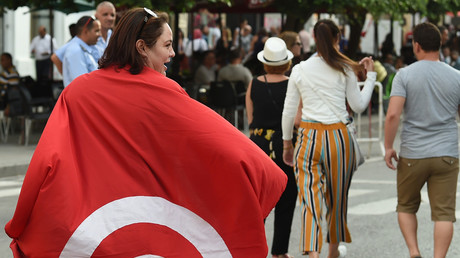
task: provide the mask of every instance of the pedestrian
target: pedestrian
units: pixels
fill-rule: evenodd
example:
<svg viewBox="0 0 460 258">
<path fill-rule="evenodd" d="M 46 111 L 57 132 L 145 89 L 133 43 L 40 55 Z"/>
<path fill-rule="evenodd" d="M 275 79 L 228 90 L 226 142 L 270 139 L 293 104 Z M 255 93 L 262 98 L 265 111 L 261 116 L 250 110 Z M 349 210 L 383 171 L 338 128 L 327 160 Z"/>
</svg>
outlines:
<svg viewBox="0 0 460 258">
<path fill-rule="evenodd" d="M 39 35 L 35 36 L 32 41 L 30 47 L 30 52 L 34 55 L 35 59 L 36 77 L 37 82 L 41 83 L 45 83 L 52 79 L 52 63 L 50 58 L 52 53 L 57 49 L 56 39 L 51 39 L 51 36 L 46 32 L 46 28 L 44 26 L 40 26 L 38 30 Z"/>
<path fill-rule="evenodd" d="M 88 49 L 90 53 L 93 57 L 96 62 L 97 63 L 102 56 L 107 46 L 114 27 L 116 10 L 113 4 L 107 1 L 103 1 L 97 5 L 96 9 L 95 18 L 100 22 L 101 26 L 100 35 L 95 45 L 90 45 Z M 63 73 L 62 68 L 63 65 L 62 62 L 64 54 L 71 42 L 74 38 L 78 29 L 77 28 L 77 23 L 71 28 L 69 25 L 69 29 L 71 36 L 71 40 L 61 47 L 54 53 L 52 54 L 51 59 L 53 63 L 61 74 Z"/>
<path fill-rule="evenodd" d="M 434 223 L 434 258 L 446 257 L 453 235 L 453 223 L 456 219 L 455 212 L 457 181 L 459 171 L 458 160 L 459 155 L 458 146 L 458 128 L 456 119 L 460 106 L 460 72 L 439 60 L 439 50 L 441 46 L 441 34 L 438 28 L 433 24 L 426 22 L 418 25 L 414 28 L 412 45 L 418 61 L 406 67 L 399 70 L 393 80 L 390 100 L 385 123 L 385 162 L 390 169 L 397 170 L 397 190 L 398 204 L 396 209 L 400 228 L 411 257 L 421 257 L 417 239 L 417 212 L 421 203 L 420 191 L 426 182 L 431 210 L 431 219 Z M 404 112 L 402 123 L 401 142 L 399 156 L 393 146 L 402 112 Z M 397 166 L 393 165 L 393 160 L 397 161 Z"/>
<path fill-rule="evenodd" d="M 100 21 L 101 25 L 101 32 L 97 42 L 96 46 L 100 52 L 101 57 L 107 46 L 113 31 L 112 31 L 115 25 L 116 11 L 115 7 L 111 2 L 107 1 L 103 1 L 97 5 L 96 9 L 95 18 Z"/>
<path fill-rule="evenodd" d="M 310 34 L 307 30 L 303 29 L 298 32 L 300 39 L 300 40 L 302 44 L 302 52 L 303 56 L 309 53 L 310 53 L 311 49 L 311 43 L 310 45 L 311 39 L 309 38 L 311 38 Z M 303 58 L 302 58 L 303 60 L 305 59 Z"/>
<path fill-rule="evenodd" d="M 89 47 L 95 45 L 100 35 L 100 30 L 101 26 L 99 21 L 89 16 L 84 16 L 77 21 L 77 34 L 67 47 L 63 56 L 63 63 L 62 67 L 63 71 L 63 82 L 65 87 L 77 77 L 83 74 L 88 73 L 97 69 L 97 62 L 91 52 L 93 50 Z"/>
<path fill-rule="evenodd" d="M 440 30 L 441 36 L 441 48 L 443 48 L 446 46 L 448 46 L 449 38 L 449 31 L 447 27 L 441 25 L 441 26 L 438 27 L 439 32 Z M 442 51 L 438 53 L 441 55 L 439 57 L 441 61 L 446 62 L 446 60 L 445 59 L 449 56 L 445 56 L 443 52 Z"/>
<path fill-rule="evenodd" d="M 283 31 L 279 36 L 286 44 L 289 50 L 293 53 L 294 57 L 293 58 L 291 67 L 286 73 L 287 76 L 289 76 L 292 70 L 292 67 L 299 63 L 301 60 L 302 47 L 302 43 L 300 39 L 299 34 L 293 31 Z"/>
<path fill-rule="evenodd" d="M 267 39 L 263 50 L 257 55 L 258 60 L 263 63 L 266 74 L 254 78 L 249 84 L 246 95 L 246 105 L 248 120 L 250 131 L 250 139 L 258 145 L 284 172 L 287 176 L 288 180 L 287 186 L 275 207 L 274 214 L 274 229 L 271 253 L 273 258 L 286 258 L 291 257 L 288 252 L 292 221 L 294 213 L 297 195 L 297 187 L 292 166 L 286 165 L 283 161 L 283 145 L 281 125 L 282 107 L 283 107 L 289 78 L 283 74 L 290 68 L 293 56 L 292 52 L 287 49 L 286 45 L 282 39 L 275 37 Z"/>
<path fill-rule="evenodd" d="M 98 70 L 78 77 L 65 88 L 55 106 L 37 146 L 26 174 L 13 218 L 4 228 L 13 241 L 11 247 L 15 257 L 240 257 L 266 257 L 268 251 L 263 222 L 283 192 L 287 179 L 284 173 L 254 144 L 243 134 L 212 110 L 191 98 L 180 85 L 166 76 L 166 64 L 174 57 L 172 32 L 165 13 L 157 13 L 145 8 L 134 8 L 124 14 L 113 33 Z"/>
<path fill-rule="evenodd" d="M 329 242 L 329 257 L 343 257 L 346 250 L 344 245 L 338 251 L 339 242 L 351 242 L 351 237 L 347 225 L 347 215 L 348 193 L 353 173 L 356 169 L 355 155 L 351 136 L 342 120 L 328 105 L 332 107 L 344 116 L 348 116 L 345 101 L 346 99 L 352 110 L 358 113 L 362 112 L 368 105 L 374 86 L 376 74 L 373 70 L 373 60 L 368 57 L 362 59 L 359 64 L 351 60 L 339 51 L 340 32 L 338 26 L 330 20 L 319 20 L 314 27 L 314 36 L 317 48 L 317 55 L 311 57 L 307 60 L 301 62 L 293 68 L 289 81 L 283 113 L 282 124 L 284 145 L 283 159 L 289 165 L 293 165 L 299 190 L 299 197 L 301 201 L 301 251 L 311 257 L 318 257 L 322 247 L 322 229 L 321 222 L 323 201 L 325 201 L 327 211 L 327 242 Z M 302 100 L 301 121 L 296 142 L 295 151 L 292 143 L 294 123 L 300 100 Z M 358 90 L 356 73 L 364 68 L 368 71 L 363 91 Z M 330 103 L 324 103 L 319 93 Z"/>
<path fill-rule="evenodd" d="M 72 23 L 68 28 L 69 28 L 69 34 L 71 35 L 71 39 L 65 44 L 56 50 L 51 56 L 51 60 L 52 62 L 56 67 L 59 73 L 62 75 L 63 71 L 62 70 L 62 63 L 61 59 L 62 59 L 64 54 L 67 47 L 70 43 L 74 39 L 77 34 L 78 28 L 77 30 L 77 25 L 76 23 Z"/>
</svg>

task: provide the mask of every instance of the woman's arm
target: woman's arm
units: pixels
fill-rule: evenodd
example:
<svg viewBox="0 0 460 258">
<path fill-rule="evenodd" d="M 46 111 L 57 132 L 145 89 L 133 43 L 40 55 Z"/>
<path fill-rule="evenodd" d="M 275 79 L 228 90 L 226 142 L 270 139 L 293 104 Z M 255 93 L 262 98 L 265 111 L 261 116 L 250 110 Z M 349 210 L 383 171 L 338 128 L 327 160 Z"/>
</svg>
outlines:
<svg viewBox="0 0 460 258">
<path fill-rule="evenodd" d="M 293 166 L 294 160 L 294 149 L 292 141 L 293 135 L 293 128 L 295 121 L 298 116 L 299 110 L 300 108 L 300 117 L 301 115 L 301 111 L 299 103 L 300 101 L 300 95 L 295 82 L 296 74 L 294 71 L 298 71 L 294 69 L 292 73 L 288 83 L 288 87 L 286 95 L 285 103 L 282 116 L 283 145 L 283 160 L 288 166 Z"/>
<path fill-rule="evenodd" d="M 366 80 L 364 84 L 364 87 L 361 92 L 357 85 L 357 78 L 353 71 L 348 71 L 347 74 L 346 97 L 351 108 L 354 112 L 359 113 L 363 112 L 368 105 L 375 85 L 376 77 L 376 72 L 374 72 L 374 67 L 372 59 L 368 57 L 361 59 L 360 64 L 363 64 L 367 72 L 366 76 L 367 76 Z"/>
<path fill-rule="evenodd" d="M 246 109 L 248 121 L 249 126 L 252 122 L 253 118 L 253 103 L 251 98 L 252 80 L 251 80 L 248 85 L 247 91 L 245 97 Z"/>
<path fill-rule="evenodd" d="M 287 141 L 292 139 L 293 135 L 293 129 L 296 115 L 298 110 L 300 99 L 300 95 L 296 85 L 296 78 L 298 78 L 297 69 L 293 69 L 293 71 L 289 80 L 282 114 L 282 122 L 283 140 Z"/>
</svg>

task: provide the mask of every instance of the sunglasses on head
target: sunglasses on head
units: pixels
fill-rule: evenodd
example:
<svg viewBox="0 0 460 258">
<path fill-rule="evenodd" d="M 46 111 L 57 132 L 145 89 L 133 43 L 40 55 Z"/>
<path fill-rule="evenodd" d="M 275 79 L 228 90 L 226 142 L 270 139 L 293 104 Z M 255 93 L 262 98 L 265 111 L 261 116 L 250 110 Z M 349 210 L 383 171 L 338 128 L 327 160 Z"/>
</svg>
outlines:
<svg viewBox="0 0 460 258">
<path fill-rule="evenodd" d="M 143 23 L 141 27 L 137 36 L 137 39 L 139 39 L 142 31 L 145 25 L 148 21 L 150 17 L 154 17 L 156 18 L 159 16 L 156 14 L 151 10 L 145 7 L 144 6 L 144 11 L 145 15 L 143 21 Z"/>
</svg>

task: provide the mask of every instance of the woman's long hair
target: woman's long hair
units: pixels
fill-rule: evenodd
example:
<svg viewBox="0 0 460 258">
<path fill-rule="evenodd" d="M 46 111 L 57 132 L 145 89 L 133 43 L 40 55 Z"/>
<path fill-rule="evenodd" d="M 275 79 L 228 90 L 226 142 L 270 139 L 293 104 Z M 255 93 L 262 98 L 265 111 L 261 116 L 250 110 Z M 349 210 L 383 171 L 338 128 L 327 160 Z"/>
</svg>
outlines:
<svg viewBox="0 0 460 258">
<path fill-rule="evenodd" d="M 346 75 L 346 69 L 350 68 L 356 73 L 362 70 L 362 66 L 357 63 L 346 56 L 339 51 L 337 45 L 340 38 L 340 31 L 337 25 L 333 21 L 329 20 L 319 20 L 314 27 L 314 34 L 316 41 L 316 47 L 319 54 L 324 59 L 326 63 L 334 69 L 339 71 Z"/>
</svg>

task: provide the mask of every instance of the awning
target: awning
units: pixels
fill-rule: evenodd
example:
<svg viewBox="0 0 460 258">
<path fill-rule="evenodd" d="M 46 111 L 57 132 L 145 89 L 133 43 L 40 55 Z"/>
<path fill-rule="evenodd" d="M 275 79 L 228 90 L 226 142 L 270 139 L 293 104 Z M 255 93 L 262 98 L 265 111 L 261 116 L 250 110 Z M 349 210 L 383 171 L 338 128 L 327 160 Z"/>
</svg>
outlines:
<svg viewBox="0 0 460 258">
<path fill-rule="evenodd" d="M 63 3 L 62 1 L 58 0 L 53 0 L 51 1 L 44 1 L 39 4 L 35 6 L 32 6 L 30 10 L 26 13 L 42 10 L 50 10 L 64 12 L 62 13 L 68 14 L 78 12 L 94 10 L 95 9 L 95 5 L 94 1 L 75 0 L 73 2 L 69 3 Z"/>
</svg>

